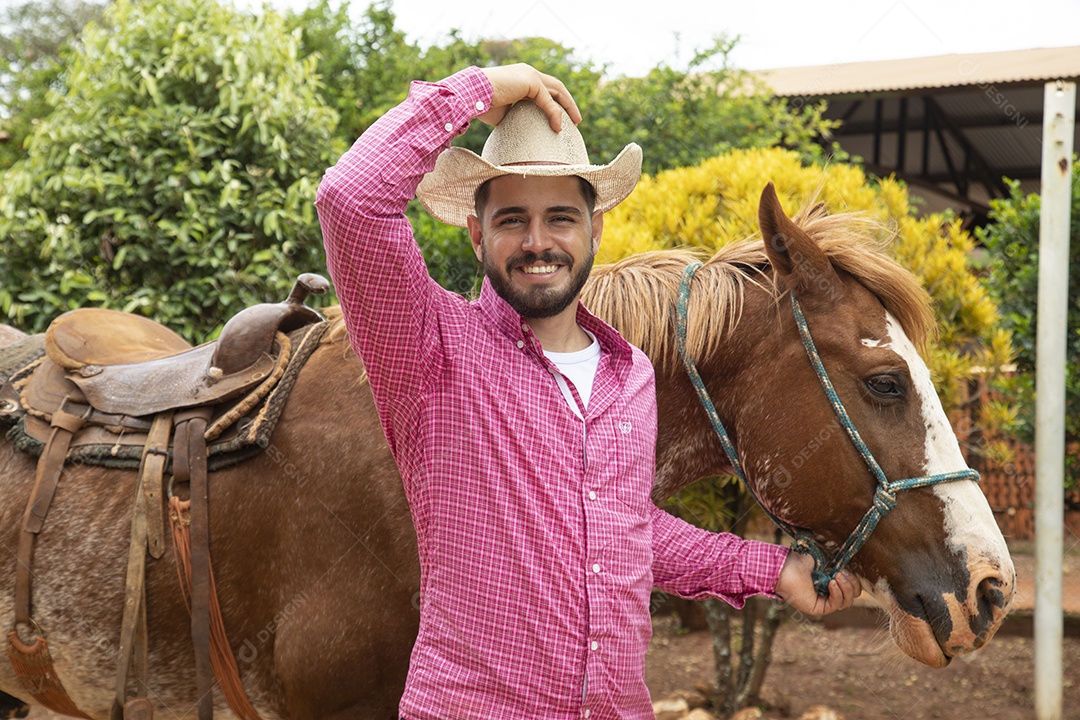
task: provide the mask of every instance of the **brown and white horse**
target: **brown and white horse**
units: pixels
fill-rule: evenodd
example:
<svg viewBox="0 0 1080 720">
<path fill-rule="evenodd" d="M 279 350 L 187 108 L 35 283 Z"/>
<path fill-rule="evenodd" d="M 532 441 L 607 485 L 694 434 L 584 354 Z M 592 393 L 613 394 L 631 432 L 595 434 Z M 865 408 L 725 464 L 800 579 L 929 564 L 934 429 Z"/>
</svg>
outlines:
<svg viewBox="0 0 1080 720">
<path fill-rule="evenodd" d="M 263 718 L 395 717 L 418 620 L 416 543 L 398 474 L 383 437 L 362 370 L 338 323 L 302 371 L 267 450 L 248 462 L 219 471 L 211 479 L 211 540 L 216 579 L 224 617 L 246 692 Z M 770 242 L 730 246 L 705 263 L 694 279 L 690 300 L 688 345 L 758 496 L 771 512 L 794 525 L 810 528 L 823 548 L 836 550 L 871 504 L 876 482 L 838 425 L 800 344 L 785 291 L 796 290 L 831 378 L 853 421 L 889 479 L 954 471 L 966 466 L 916 346 L 933 326 L 926 295 L 911 275 L 855 237 L 853 218 L 809 212 L 798 227 L 785 217 L 772 192 L 763 195 L 762 230 Z M 850 566 L 887 610 L 896 644 L 918 661 L 937 667 L 988 642 L 1005 616 L 1013 594 L 1014 568 L 985 498 L 973 481 L 960 481 L 902 492 Z M 110 714 L 135 473 L 85 466 L 68 468 L 34 552 L 34 617 L 48 636 L 58 675 L 77 706 L 96 719 Z M 660 501 L 701 477 L 729 471 L 728 463 L 676 356 L 673 328 L 679 279 L 692 254 L 675 251 L 649 254 L 595 269 L 584 302 L 649 353 L 656 366 L 660 418 L 654 500 Z M 169 716 L 192 717 L 196 702 L 188 618 L 171 557 L 148 565 L 151 702 Z M 0 623 L 11 626 L 15 540 L 34 475 L 35 460 L 0 442 L 0 580 Z M 0 663 L 0 690 L 27 698 L 7 663 Z"/>
</svg>

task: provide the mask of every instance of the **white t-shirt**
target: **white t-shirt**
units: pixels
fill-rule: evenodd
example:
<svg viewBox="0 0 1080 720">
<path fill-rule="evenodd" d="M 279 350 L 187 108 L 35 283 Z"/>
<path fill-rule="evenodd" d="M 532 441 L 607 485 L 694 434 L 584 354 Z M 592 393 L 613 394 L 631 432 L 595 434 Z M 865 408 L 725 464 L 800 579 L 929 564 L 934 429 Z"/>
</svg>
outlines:
<svg viewBox="0 0 1080 720">
<path fill-rule="evenodd" d="M 544 351 L 545 356 L 555 364 L 561 374 L 553 373 L 566 401 L 574 413 L 581 418 L 583 409 L 587 409 L 601 353 L 601 348 L 595 336 L 586 330 L 592 341 L 590 345 L 583 350 L 567 353 Z M 567 381 L 577 389 L 583 407 L 579 409 Z"/>
</svg>

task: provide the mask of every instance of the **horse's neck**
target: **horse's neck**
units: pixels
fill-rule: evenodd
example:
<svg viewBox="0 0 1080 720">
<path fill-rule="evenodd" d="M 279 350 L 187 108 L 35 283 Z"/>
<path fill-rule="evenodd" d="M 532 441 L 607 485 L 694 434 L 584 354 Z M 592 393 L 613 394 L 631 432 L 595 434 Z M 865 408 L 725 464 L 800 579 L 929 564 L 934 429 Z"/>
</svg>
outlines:
<svg viewBox="0 0 1080 720">
<path fill-rule="evenodd" d="M 778 352 L 775 301 L 760 290 L 748 288 L 740 321 L 729 335 L 695 363 L 707 393 L 726 432 L 737 442 L 740 419 L 744 414 L 763 411 L 759 398 L 761 384 L 772 381 L 769 358 Z M 703 477 L 733 474 L 732 464 L 724 452 L 716 431 L 682 363 L 657 364 L 657 397 L 659 421 L 657 452 L 657 473 L 653 499 L 665 498 Z"/>
</svg>

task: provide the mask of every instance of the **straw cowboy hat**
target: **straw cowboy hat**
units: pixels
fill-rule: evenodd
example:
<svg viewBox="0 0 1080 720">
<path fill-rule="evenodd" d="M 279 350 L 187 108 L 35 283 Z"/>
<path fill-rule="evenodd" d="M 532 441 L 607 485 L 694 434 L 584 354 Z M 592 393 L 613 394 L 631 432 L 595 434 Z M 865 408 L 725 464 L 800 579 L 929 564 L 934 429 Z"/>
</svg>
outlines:
<svg viewBox="0 0 1080 720">
<path fill-rule="evenodd" d="M 493 178 L 510 174 L 526 176 L 580 176 L 591 184 L 596 192 L 596 209 L 604 213 L 626 198 L 634 189 L 641 172 L 642 152 L 637 144 L 629 143 L 610 164 L 591 165 L 582 136 L 564 110 L 560 133 L 553 132 L 545 113 L 531 100 L 521 100 L 516 103 L 493 130 L 485 144 L 481 156 L 462 147 L 451 147 L 440 155 L 433 171 L 426 175 L 417 188 L 417 198 L 433 217 L 448 224 L 466 228 L 468 216 L 475 214 L 475 194 L 480 185 Z"/>
</svg>

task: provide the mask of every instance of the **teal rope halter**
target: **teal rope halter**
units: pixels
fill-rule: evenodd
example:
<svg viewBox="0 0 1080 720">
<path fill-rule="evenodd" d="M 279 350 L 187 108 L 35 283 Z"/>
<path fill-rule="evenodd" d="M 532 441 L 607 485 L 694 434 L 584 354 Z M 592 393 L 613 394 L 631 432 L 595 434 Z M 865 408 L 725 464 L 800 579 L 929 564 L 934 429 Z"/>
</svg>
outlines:
<svg viewBox="0 0 1080 720">
<path fill-rule="evenodd" d="M 828 584 L 850 561 L 866 542 L 880 520 L 895 507 L 897 491 L 959 480 L 979 480 L 979 473 L 971 468 L 947 473 L 890 481 L 882 470 L 851 421 L 822 363 L 799 303 L 794 293 L 789 293 L 795 318 L 804 347 L 821 385 L 839 421 L 877 481 L 877 485 L 872 504 L 842 546 L 831 559 L 827 559 L 824 552 L 814 541 L 811 530 L 796 527 L 769 512 L 757 497 L 747 479 L 741 462 L 693 361 L 686 350 L 687 314 L 691 280 L 702 263 L 694 262 L 687 266 L 683 274 L 678 294 L 676 324 L 676 344 L 687 374 L 736 474 L 772 520 L 794 540 L 793 550 L 810 555 L 815 562 L 812 577 L 816 591 L 823 597 L 828 597 Z"/>
</svg>

